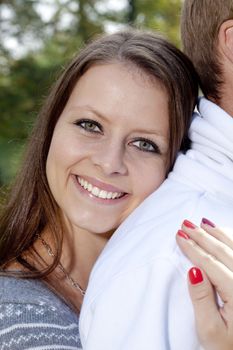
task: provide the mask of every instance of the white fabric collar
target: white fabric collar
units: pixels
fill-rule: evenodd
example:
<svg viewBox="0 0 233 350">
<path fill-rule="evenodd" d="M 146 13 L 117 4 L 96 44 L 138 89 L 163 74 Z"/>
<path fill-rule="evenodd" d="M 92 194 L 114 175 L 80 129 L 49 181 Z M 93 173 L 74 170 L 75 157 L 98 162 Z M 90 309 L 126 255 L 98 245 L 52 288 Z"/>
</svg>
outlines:
<svg viewBox="0 0 233 350">
<path fill-rule="evenodd" d="M 203 188 L 203 191 L 209 191 L 233 198 L 233 118 L 218 106 L 203 97 L 199 99 L 198 108 L 198 112 L 194 113 L 194 117 L 190 127 L 189 134 L 192 143 L 191 148 L 185 155 L 179 155 L 177 159 L 173 170 L 168 177 L 173 178 L 177 178 L 182 177 L 182 181 Z"/>
</svg>

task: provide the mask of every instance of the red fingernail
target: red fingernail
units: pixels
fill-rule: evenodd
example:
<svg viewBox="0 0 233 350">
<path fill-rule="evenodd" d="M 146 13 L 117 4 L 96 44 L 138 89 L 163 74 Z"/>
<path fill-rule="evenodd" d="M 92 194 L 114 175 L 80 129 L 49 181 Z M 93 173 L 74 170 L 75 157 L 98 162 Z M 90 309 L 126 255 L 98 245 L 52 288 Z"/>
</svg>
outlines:
<svg viewBox="0 0 233 350">
<path fill-rule="evenodd" d="M 178 230 L 177 234 L 181 237 L 187 240 L 190 239 L 189 235 L 187 234 L 183 231 L 182 230 Z"/>
<path fill-rule="evenodd" d="M 200 269 L 196 267 L 192 267 L 189 271 L 188 273 L 189 275 L 189 279 L 192 285 L 195 285 L 202 282 L 203 281 L 203 277 L 202 273 Z"/>
<path fill-rule="evenodd" d="M 184 220 L 183 225 L 187 227 L 187 228 L 194 229 L 197 227 L 191 222 L 187 220 Z"/>
<path fill-rule="evenodd" d="M 214 228 L 215 226 L 216 225 L 209 220 L 205 218 L 202 218 L 202 223 Z"/>
</svg>

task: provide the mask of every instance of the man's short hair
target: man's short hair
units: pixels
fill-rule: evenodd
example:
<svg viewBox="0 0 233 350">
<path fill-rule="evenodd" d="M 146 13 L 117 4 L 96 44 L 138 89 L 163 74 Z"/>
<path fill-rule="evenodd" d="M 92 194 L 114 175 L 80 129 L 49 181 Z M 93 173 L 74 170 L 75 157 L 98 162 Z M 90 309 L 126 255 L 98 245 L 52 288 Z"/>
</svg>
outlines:
<svg viewBox="0 0 233 350">
<path fill-rule="evenodd" d="M 219 57 L 217 46 L 218 40 L 218 35 L 221 24 L 227 20 L 233 19 L 233 0 L 185 0 L 183 6 L 181 18 L 181 38 L 184 52 L 187 54 L 192 61 L 200 77 L 203 92 L 205 96 L 218 102 L 220 97 L 220 86 L 222 82 L 222 76 L 221 61 Z"/>
</svg>

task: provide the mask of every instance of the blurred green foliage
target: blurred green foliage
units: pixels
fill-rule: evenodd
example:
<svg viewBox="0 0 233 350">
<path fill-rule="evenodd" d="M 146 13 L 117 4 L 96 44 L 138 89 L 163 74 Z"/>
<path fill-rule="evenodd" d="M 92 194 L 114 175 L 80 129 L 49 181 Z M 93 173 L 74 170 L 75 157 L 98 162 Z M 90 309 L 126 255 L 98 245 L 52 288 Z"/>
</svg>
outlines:
<svg viewBox="0 0 233 350">
<path fill-rule="evenodd" d="M 18 168 L 25 142 L 37 113 L 51 84 L 56 78 L 59 71 L 85 41 L 99 33 L 127 25 L 158 30 L 167 35 L 175 44 L 179 45 L 179 19 L 181 0 L 130 0 L 126 1 L 100 0 L 0 0 L 0 132 L 0 186 L 8 184 L 13 178 Z"/>
</svg>

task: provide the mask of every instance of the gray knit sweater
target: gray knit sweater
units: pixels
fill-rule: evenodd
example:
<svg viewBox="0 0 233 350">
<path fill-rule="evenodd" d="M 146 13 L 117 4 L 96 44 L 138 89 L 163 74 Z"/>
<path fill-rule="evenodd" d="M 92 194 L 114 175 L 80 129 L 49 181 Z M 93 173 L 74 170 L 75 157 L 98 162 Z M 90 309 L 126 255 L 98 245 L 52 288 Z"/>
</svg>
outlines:
<svg viewBox="0 0 233 350">
<path fill-rule="evenodd" d="M 27 280 L 5 277 L 0 277 L 0 350 L 28 350 L 32 349 L 43 350 L 74 350 L 81 349 L 78 324 L 79 318 L 77 314 L 72 310 L 58 297 L 43 284 L 43 282 L 34 280 Z"/>
</svg>

